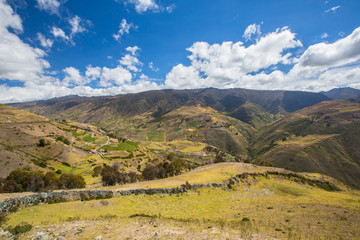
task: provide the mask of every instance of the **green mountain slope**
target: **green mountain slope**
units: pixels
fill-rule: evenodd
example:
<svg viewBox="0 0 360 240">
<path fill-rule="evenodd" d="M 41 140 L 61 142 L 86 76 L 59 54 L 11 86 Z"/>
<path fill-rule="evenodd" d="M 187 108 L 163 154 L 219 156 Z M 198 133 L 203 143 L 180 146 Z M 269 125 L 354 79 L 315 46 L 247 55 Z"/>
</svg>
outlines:
<svg viewBox="0 0 360 240">
<path fill-rule="evenodd" d="M 307 108 L 298 111 L 285 117 L 271 126 L 257 133 L 253 139 L 252 154 L 256 163 L 272 162 L 275 166 L 287 168 L 296 171 L 310 171 L 322 173 L 336 178 L 352 186 L 359 188 L 360 172 L 360 100 L 354 100 L 348 101 L 342 100 L 323 102 Z"/>
<path fill-rule="evenodd" d="M 124 118 L 136 116 L 150 112 L 153 117 L 157 118 L 171 111 L 193 102 L 197 103 L 201 103 L 218 111 L 239 119 L 256 127 L 262 126 L 275 118 L 271 115 L 282 114 L 286 114 L 317 103 L 329 99 L 324 95 L 317 93 L 285 91 L 263 91 L 240 89 L 218 89 L 211 88 L 207 89 L 187 90 L 163 90 L 151 91 L 133 94 L 126 94 L 108 97 L 90 97 L 92 98 L 74 96 L 34 102 L 13 104 L 16 107 L 26 109 L 38 114 L 54 119 L 69 119 L 74 121 L 91 123 L 95 124 L 113 118 Z M 253 120 L 253 116 L 258 115 L 258 109 L 262 109 L 267 117 L 261 117 Z M 249 103 L 256 107 L 248 107 Z M 265 122 L 257 120 L 265 118 Z M 238 109 L 243 106 L 244 110 Z M 238 113 L 242 110 L 242 114 Z"/>
</svg>

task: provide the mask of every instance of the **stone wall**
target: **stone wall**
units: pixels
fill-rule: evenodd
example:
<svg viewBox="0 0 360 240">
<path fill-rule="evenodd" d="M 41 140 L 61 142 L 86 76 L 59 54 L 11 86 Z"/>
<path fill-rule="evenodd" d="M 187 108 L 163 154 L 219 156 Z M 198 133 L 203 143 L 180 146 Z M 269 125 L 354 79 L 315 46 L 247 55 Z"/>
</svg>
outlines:
<svg viewBox="0 0 360 240">
<path fill-rule="evenodd" d="M 335 185 L 327 181 L 307 178 L 301 175 L 294 173 L 272 172 L 268 171 L 263 173 L 245 173 L 237 175 L 228 180 L 221 183 L 193 184 L 194 185 L 185 184 L 180 187 L 166 188 L 133 189 L 129 190 L 69 190 L 50 192 L 35 193 L 31 195 L 20 197 L 7 199 L 1 202 L 0 203 L 0 211 L 8 213 L 13 208 L 55 203 L 70 201 L 83 200 L 102 199 L 125 196 L 133 194 L 161 194 L 182 193 L 187 192 L 188 189 L 195 189 L 212 187 L 221 188 L 229 188 L 236 183 L 238 183 L 250 177 L 254 178 L 261 177 L 269 178 L 271 176 L 275 176 L 287 179 L 304 184 L 310 184 L 308 185 L 319 187 L 328 191 L 338 191 L 342 190 Z"/>
</svg>

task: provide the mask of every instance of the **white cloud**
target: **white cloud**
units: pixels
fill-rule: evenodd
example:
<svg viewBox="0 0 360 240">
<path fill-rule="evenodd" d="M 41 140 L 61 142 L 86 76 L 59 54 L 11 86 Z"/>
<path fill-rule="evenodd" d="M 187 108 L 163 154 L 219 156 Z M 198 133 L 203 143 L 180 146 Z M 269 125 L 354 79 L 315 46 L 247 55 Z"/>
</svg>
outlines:
<svg viewBox="0 0 360 240">
<path fill-rule="evenodd" d="M 69 38 L 61 28 L 56 27 L 52 27 L 51 33 L 52 33 L 55 38 L 60 38 L 64 40 L 69 40 Z"/>
<path fill-rule="evenodd" d="M 326 13 L 330 12 L 335 13 L 337 9 L 341 7 L 340 4 L 339 6 L 335 6 L 329 9 L 325 10 Z"/>
<path fill-rule="evenodd" d="M 50 64 L 42 58 L 46 55 L 45 52 L 37 48 L 34 48 L 22 41 L 16 34 L 9 32 L 8 28 L 12 28 L 17 33 L 21 33 L 23 29 L 22 23 L 20 18 L 4 0 L 0 0 L 0 79 L 16 80 L 25 81 L 30 81 L 41 78 L 45 68 L 49 68 Z"/>
<path fill-rule="evenodd" d="M 74 17 L 69 20 L 69 24 L 71 25 L 71 36 L 72 36 L 78 33 L 84 32 L 87 29 L 81 24 L 82 20 L 79 16 L 75 15 L 77 16 Z"/>
<path fill-rule="evenodd" d="M 41 46 L 47 48 L 51 48 L 53 44 L 53 40 L 49 39 L 48 39 L 43 35 L 41 33 L 37 33 L 37 37 L 40 42 Z"/>
<path fill-rule="evenodd" d="M 159 71 L 159 68 L 155 67 L 154 68 L 154 63 L 153 62 L 149 62 L 149 67 L 152 71 L 157 72 Z"/>
<path fill-rule="evenodd" d="M 126 50 L 127 51 L 131 53 L 132 55 L 136 55 L 137 51 L 140 51 L 142 49 L 137 46 L 132 46 L 134 47 L 127 47 Z"/>
<path fill-rule="evenodd" d="M 87 78 L 93 81 L 94 80 L 95 80 L 101 77 L 101 68 L 99 67 L 93 67 L 90 65 L 86 67 L 86 71 L 85 74 L 86 78 Z"/>
<path fill-rule="evenodd" d="M 154 0 L 125 0 L 126 3 L 132 4 L 134 5 L 137 12 L 141 14 L 147 11 L 157 11 L 161 8 L 160 7 Z"/>
<path fill-rule="evenodd" d="M 266 35 L 260 38 L 260 40 L 246 48 L 242 42 L 224 42 L 221 44 L 215 44 L 211 45 L 205 42 L 197 42 L 187 49 L 191 54 L 189 57 L 191 64 L 200 74 L 205 76 L 207 80 L 207 84 L 214 86 L 222 86 L 225 84 L 238 80 L 243 76 L 249 73 L 255 73 L 263 69 L 279 64 L 291 64 L 293 60 L 290 53 L 286 53 L 287 50 L 302 46 L 301 42 L 295 39 L 295 34 L 290 31 L 287 27 L 284 27 Z"/>
<path fill-rule="evenodd" d="M 298 62 L 289 73 L 290 76 L 298 78 L 307 78 L 312 79 L 317 78 L 320 73 L 330 68 L 334 67 L 338 67 L 355 62 L 360 60 L 360 27 L 353 31 L 350 35 L 337 41 L 333 43 L 320 43 L 310 46 L 303 54 L 298 61 Z"/>
<path fill-rule="evenodd" d="M 127 68 L 128 70 L 136 72 L 140 72 L 142 70 L 137 67 L 141 67 L 143 65 L 139 60 L 138 58 L 132 55 L 128 54 L 127 54 L 119 60 L 119 63 Z"/>
<path fill-rule="evenodd" d="M 176 7 L 176 5 L 174 4 L 172 4 L 170 5 L 165 8 L 168 13 L 172 13 L 173 11 Z"/>
<path fill-rule="evenodd" d="M 187 67 L 181 64 L 177 65 L 177 66 L 173 67 L 171 71 L 166 75 L 165 86 L 167 88 L 181 89 L 185 89 L 200 88 L 206 86 L 205 81 L 204 79 L 200 78 L 198 71 L 191 66 Z"/>
<path fill-rule="evenodd" d="M 100 86 L 105 87 L 107 87 L 117 85 L 122 85 L 125 83 L 131 83 L 132 78 L 132 74 L 126 69 L 120 66 L 116 66 L 118 67 L 112 69 L 105 67 L 103 67 L 101 76 L 100 81 Z"/>
<path fill-rule="evenodd" d="M 257 39 L 261 34 L 261 25 L 259 24 L 254 24 L 256 23 L 249 25 L 246 29 L 243 35 L 243 37 L 246 41 L 251 40 L 252 36 L 255 35 L 257 36 Z"/>
<path fill-rule="evenodd" d="M 36 0 L 37 2 L 37 7 L 42 10 L 46 11 L 51 14 L 58 14 L 58 10 L 61 4 L 59 1 L 55 0 Z"/>
<path fill-rule="evenodd" d="M 129 34 L 129 32 L 131 28 L 135 28 L 136 30 L 137 26 L 136 26 L 132 23 L 127 23 L 126 19 L 122 19 L 121 23 L 120 23 L 118 32 L 117 34 L 113 34 L 113 37 L 118 41 L 120 41 L 121 37 L 126 34 Z"/>
<path fill-rule="evenodd" d="M 79 70 L 73 67 L 68 67 L 63 70 L 65 73 L 65 77 L 62 82 L 66 85 L 64 86 L 79 86 L 84 85 L 89 82 L 87 80 L 87 79 L 81 75 Z"/>
<path fill-rule="evenodd" d="M 327 33 L 323 33 L 321 36 L 322 39 L 328 38 L 329 35 Z"/>
</svg>

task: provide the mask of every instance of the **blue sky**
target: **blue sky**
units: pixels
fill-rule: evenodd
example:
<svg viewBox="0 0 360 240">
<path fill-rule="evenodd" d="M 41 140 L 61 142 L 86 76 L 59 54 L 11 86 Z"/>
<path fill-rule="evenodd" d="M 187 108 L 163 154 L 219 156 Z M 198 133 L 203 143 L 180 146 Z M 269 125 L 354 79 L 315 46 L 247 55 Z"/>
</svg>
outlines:
<svg viewBox="0 0 360 240">
<path fill-rule="evenodd" d="M 360 89 L 360 0 L 273 0 L 201 0 L 108 0 L 104 1 L 84 0 L 0 0 L 0 102 L 4 103 L 45 99 L 74 94 L 84 96 L 112 95 L 165 88 L 186 89 L 212 87 L 223 88 L 278 89 L 318 91 L 347 86 Z"/>
</svg>

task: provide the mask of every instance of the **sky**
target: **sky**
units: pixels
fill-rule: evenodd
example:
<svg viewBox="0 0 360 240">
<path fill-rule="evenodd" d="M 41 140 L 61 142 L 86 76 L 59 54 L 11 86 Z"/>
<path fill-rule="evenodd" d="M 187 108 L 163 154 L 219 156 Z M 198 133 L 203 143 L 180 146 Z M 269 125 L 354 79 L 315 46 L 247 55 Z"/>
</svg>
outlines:
<svg viewBox="0 0 360 240">
<path fill-rule="evenodd" d="M 0 103 L 8 103 L 47 99 L 69 95 L 90 96 L 114 95 L 160 89 L 231 88 L 242 88 L 264 90 L 296 90 L 316 92 L 342 87 L 360 88 L 360 0 L 170 0 L 0 0 Z"/>
</svg>

